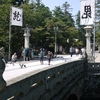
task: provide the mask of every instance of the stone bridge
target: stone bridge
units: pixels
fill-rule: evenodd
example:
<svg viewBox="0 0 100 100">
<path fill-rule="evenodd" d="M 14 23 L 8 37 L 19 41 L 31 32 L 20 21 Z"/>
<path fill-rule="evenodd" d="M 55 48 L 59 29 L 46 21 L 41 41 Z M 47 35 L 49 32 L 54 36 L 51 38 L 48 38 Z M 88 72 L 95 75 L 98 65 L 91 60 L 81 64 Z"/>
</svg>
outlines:
<svg viewBox="0 0 100 100">
<path fill-rule="evenodd" d="M 3 73 L 5 69 L 4 64 L 1 59 L 1 56 L 0 59 L 0 100 L 80 100 L 80 98 L 82 95 L 82 91 L 84 82 L 92 75 L 97 74 L 99 74 L 100 70 L 100 63 L 88 63 L 86 59 L 81 59 L 74 61 L 66 62 L 60 63 L 62 64 L 57 64 L 51 67 L 49 67 L 42 69 L 38 70 L 37 72 L 33 71 L 30 73 L 28 73 L 17 78 L 17 80 L 5 81 L 3 78 Z"/>
<path fill-rule="evenodd" d="M 80 98 L 82 94 L 82 90 L 84 79 L 85 68 L 86 64 L 87 64 L 85 59 L 81 59 L 71 62 L 65 62 L 56 65 L 51 68 L 50 67 L 43 69 L 41 69 L 36 72 L 33 71 L 33 72 L 25 74 L 25 75 L 19 77 L 18 80 L 15 81 L 13 80 L 9 82 L 4 80 L 2 76 L 5 68 L 3 63 L 0 59 L 0 100 L 72 100 L 72 99 L 76 100 L 80 100 Z"/>
</svg>

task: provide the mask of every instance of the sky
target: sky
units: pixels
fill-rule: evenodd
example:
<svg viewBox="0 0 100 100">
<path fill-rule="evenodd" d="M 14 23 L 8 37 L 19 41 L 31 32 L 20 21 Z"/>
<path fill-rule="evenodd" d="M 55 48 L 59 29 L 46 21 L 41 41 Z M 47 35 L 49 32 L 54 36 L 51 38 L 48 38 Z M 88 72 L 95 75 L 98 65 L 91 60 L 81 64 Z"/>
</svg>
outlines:
<svg viewBox="0 0 100 100">
<path fill-rule="evenodd" d="M 62 6 L 66 1 L 69 5 L 70 3 L 70 8 L 72 8 L 72 11 L 71 12 L 74 17 L 78 12 L 80 9 L 80 0 L 41 0 L 44 5 L 49 7 L 51 9 L 49 10 L 54 10 L 55 6 L 59 6 L 62 7 Z"/>
</svg>

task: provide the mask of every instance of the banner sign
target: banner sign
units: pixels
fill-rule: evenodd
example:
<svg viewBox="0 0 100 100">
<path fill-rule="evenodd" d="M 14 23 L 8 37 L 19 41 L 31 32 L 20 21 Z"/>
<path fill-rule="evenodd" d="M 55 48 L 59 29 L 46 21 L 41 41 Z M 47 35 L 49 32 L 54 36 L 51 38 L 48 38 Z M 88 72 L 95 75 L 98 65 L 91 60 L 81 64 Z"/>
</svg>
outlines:
<svg viewBox="0 0 100 100">
<path fill-rule="evenodd" d="M 11 25 L 20 26 L 22 26 L 23 21 L 22 20 L 22 15 L 23 17 L 22 11 L 23 10 L 15 7 L 12 7 L 11 9 L 11 13 L 10 17 L 12 17 L 10 19 Z"/>
<path fill-rule="evenodd" d="M 80 5 L 80 25 L 93 25 L 94 24 L 95 12 L 95 0 L 81 0 Z"/>
</svg>

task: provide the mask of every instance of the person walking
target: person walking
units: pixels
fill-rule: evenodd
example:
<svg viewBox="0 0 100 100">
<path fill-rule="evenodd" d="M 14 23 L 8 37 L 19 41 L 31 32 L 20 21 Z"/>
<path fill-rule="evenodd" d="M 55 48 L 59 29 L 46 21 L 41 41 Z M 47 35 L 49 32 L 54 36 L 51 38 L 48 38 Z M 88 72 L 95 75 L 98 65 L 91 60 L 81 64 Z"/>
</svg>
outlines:
<svg viewBox="0 0 100 100">
<path fill-rule="evenodd" d="M 11 61 L 12 64 L 13 62 L 13 66 L 14 64 L 17 60 L 17 54 L 15 52 L 12 56 Z"/>
<path fill-rule="evenodd" d="M 71 45 L 69 52 L 70 50 L 70 54 L 72 58 L 73 52 L 73 47 Z"/>
<path fill-rule="evenodd" d="M 79 50 L 76 46 L 75 51 L 76 55 L 80 54 L 79 53 Z"/>
<path fill-rule="evenodd" d="M 81 49 L 82 55 L 85 51 L 85 48 L 83 46 Z"/>
<path fill-rule="evenodd" d="M 44 57 L 44 53 L 43 49 L 40 49 L 39 57 L 40 59 L 40 63 L 43 64 Z"/>
<path fill-rule="evenodd" d="M 26 58 L 25 53 L 25 47 L 22 51 L 22 54 L 21 55 L 24 61 L 25 61 L 25 56 Z"/>
<path fill-rule="evenodd" d="M 48 64 L 49 66 L 51 61 L 52 55 L 52 54 L 49 50 L 47 56 L 48 60 Z"/>
<path fill-rule="evenodd" d="M 29 47 L 25 48 L 25 61 L 29 61 L 29 48 L 27 48 Z"/>
<path fill-rule="evenodd" d="M 26 59 L 25 49 L 23 49 L 22 52 L 22 56 L 23 60 L 22 58 L 23 61 L 19 61 L 19 64 L 21 68 L 25 67 L 26 69 L 26 64 L 25 66 L 24 62 Z"/>
</svg>

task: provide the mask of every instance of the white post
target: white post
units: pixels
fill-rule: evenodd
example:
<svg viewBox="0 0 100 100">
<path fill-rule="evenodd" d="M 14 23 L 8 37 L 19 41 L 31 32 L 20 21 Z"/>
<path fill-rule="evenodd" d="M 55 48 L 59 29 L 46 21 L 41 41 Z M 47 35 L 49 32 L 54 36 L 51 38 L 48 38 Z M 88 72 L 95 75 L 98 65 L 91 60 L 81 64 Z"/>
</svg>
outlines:
<svg viewBox="0 0 100 100">
<path fill-rule="evenodd" d="M 86 30 L 86 36 L 85 34 L 86 38 L 86 50 L 88 57 L 89 60 L 92 56 L 91 47 L 91 32 L 93 28 L 92 26 L 87 26 L 83 28 Z"/>
<path fill-rule="evenodd" d="M 57 35 L 58 27 L 54 27 L 55 35 L 55 48 L 54 52 L 56 53 L 57 51 Z"/>
<path fill-rule="evenodd" d="M 9 54 L 8 58 L 10 61 L 11 55 L 11 25 L 9 25 Z"/>
<path fill-rule="evenodd" d="M 26 28 L 23 28 L 24 32 L 25 39 L 24 40 L 24 48 L 28 48 L 27 47 L 29 48 L 29 43 L 30 31 L 30 27 L 29 29 L 27 25 Z"/>
<path fill-rule="evenodd" d="M 56 40 L 57 34 L 56 36 L 57 33 L 55 31 L 55 54 L 57 51 L 57 44 Z"/>
<path fill-rule="evenodd" d="M 9 51 L 8 60 L 10 60 L 11 56 L 11 6 L 10 8 L 10 16 L 9 29 Z"/>
</svg>

